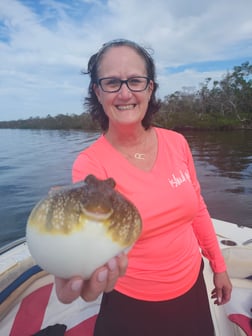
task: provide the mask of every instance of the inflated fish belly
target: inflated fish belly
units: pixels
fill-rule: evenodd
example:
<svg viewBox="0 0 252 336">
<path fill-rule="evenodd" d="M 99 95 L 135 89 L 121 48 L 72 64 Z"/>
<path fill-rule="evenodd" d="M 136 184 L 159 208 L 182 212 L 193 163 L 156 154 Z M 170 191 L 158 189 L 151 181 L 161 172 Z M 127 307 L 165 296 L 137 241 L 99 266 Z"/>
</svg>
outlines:
<svg viewBox="0 0 252 336">
<path fill-rule="evenodd" d="M 120 252 L 129 250 L 138 238 L 141 232 L 142 225 L 141 218 L 138 211 L 134 205 L 122 195 L 114 189 L 115 183 L 113 179 L 99 180 L 94 175 L 88 175 L 84 181 L 70 186 L 52 190 L 45 199 L 41 200 L 33 209 L 28 219 L 26 230 L 26 236 L 29 249 L 36 262 L 45 270 L 57 276 L 64 278 L 69 278 L 73 276 L 80 276 L 86 279 L 90 277 L 94 270 L 106 263 L 109 259 L 119 254 Z"/>
</svg>

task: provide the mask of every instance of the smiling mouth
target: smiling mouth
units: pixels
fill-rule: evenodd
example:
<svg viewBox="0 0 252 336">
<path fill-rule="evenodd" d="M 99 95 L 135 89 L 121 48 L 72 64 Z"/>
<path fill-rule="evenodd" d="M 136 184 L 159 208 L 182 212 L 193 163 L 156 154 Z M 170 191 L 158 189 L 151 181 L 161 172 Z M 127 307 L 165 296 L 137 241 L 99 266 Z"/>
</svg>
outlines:
<svg viewBox="0 0 252 336">
<path fill-rule="evenodd" d="M 122 110 L 121 111 L 134 109 L 136 105 L 134 104 L 130 104 L 128 105 L 118 105 L 116 106 L 118 110 Z"/>
</svg>

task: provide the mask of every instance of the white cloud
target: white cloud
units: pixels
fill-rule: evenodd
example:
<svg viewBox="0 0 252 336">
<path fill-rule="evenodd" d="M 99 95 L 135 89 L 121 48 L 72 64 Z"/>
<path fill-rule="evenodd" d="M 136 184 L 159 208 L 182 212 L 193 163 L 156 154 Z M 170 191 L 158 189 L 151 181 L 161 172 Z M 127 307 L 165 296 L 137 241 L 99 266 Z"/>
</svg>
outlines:
<svg viewBox="0 0 252 336">
<path fill-rule="evenodd" d="M 143 2 L 136 0 L 92 0 L 78 0 L 69 2 L 57 0 L 39 0 L 35 1 L 25 0 L 0 1 L 0 77 L 1 120 L 24 118 L 31 116 L 64 113 L 81 113 L 83 96 L 87 90 L 88 78 L 80 75 L 80 71 L 85 67 L 90 56 L 106 41 L 120 37 L 128 38 L 154 49 L 154 58 L 156 62 L 160 87 L 159 93 L 161 97 L 184 87 L 196 87 L 208 77 L 219 79 L 227 69 L 223 64 L 223 69 L 216 68 L 199 70 L 192 64 L 205 62 L 239 60 L 252 60 L 252 23 L 251 18 L 252 0 L 201 0 L 147 0 Z M 183 66 L 183 70 L 170 73 L 165 69 Z"/>
</svg>

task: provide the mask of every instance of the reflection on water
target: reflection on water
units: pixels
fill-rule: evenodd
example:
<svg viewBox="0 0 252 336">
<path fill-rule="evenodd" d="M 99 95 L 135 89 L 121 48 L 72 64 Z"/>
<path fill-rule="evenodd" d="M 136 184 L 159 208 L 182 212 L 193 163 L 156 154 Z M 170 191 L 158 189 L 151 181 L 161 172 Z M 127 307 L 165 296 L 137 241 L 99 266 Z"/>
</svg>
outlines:
<svg viewBox="0 0 252 336">
<path fill-rule="evenodd" d="M 78 153 L 97 138 L 99 133 L 76 131 L 13 130 L 0 130 L 0 233 L 0 246 L 25 235 L 25 227 L 28 216 L 32 208 L 41 198 L 45 196 L 51 187 L 57 185 L 63 185 L 71 183 L 71 172 L 72 164 Z M 210 133 L 204 132 L 184 133 L 191 146 L 199 179 L 202 187 L 202 193 L 205 199 L 212 217 L 233 222 L 238 224 L 252 227 L 252 131 L 239 131 L 235 132 L 216 132 Z"/>
<path fill-rule="evenodd" d="M 29 214 L 34 205 L 43 197 L 47 194 L 48 190 L 53 186 L 58 185 L 65 185 L 71 183 L 71 170 L 73 162 L 79 152 L 95 140 L 98 134 L 93 132 L 67 131 L 24 130 L 16 130 L 2 129 L 0 133 L 0 230 L 1 234 L 0 239 L 0 246 L 3 244 L 24 236 L 26 222 Z"/>
<path fill-rule="evenodd" d="M 252 178 L 252 168 L 251 164 L 252 160 L 252 139 L 249 132 L 241 131 L 231 132 L 203 132 L 189 135 L 188 138 L 192 146 L 195 155 L 197 155 L 199 159 L 206 161 L 216 167 L 223 176 L 240 179 Z"/>
<path fill-rule="evenodd" d="M 184 134 L 191 146 L 199 179 L 202 187 L 202 192 L 212 216 L 229 221 L 238 223 L 239 225 L 252 226 L 252 131 L 234 131 L 232 132 L 193 132 Z"/>
</svg>

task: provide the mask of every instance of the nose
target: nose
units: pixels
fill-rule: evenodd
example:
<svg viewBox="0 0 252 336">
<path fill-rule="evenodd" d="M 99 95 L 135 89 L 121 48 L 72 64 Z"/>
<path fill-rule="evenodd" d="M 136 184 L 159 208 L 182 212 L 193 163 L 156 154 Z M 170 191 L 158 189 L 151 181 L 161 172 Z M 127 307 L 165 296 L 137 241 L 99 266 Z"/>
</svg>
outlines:
<svg viewBox="0 0 252 336">
<path fill-rule="evenodd" d="M 131 97 L 132 93 L 130 89 L 128 87 L 126 83 L 123 83 L 119 91 L 119 94 L 122 98 L 127 99 L 130 97 Z"/>
</svg>

